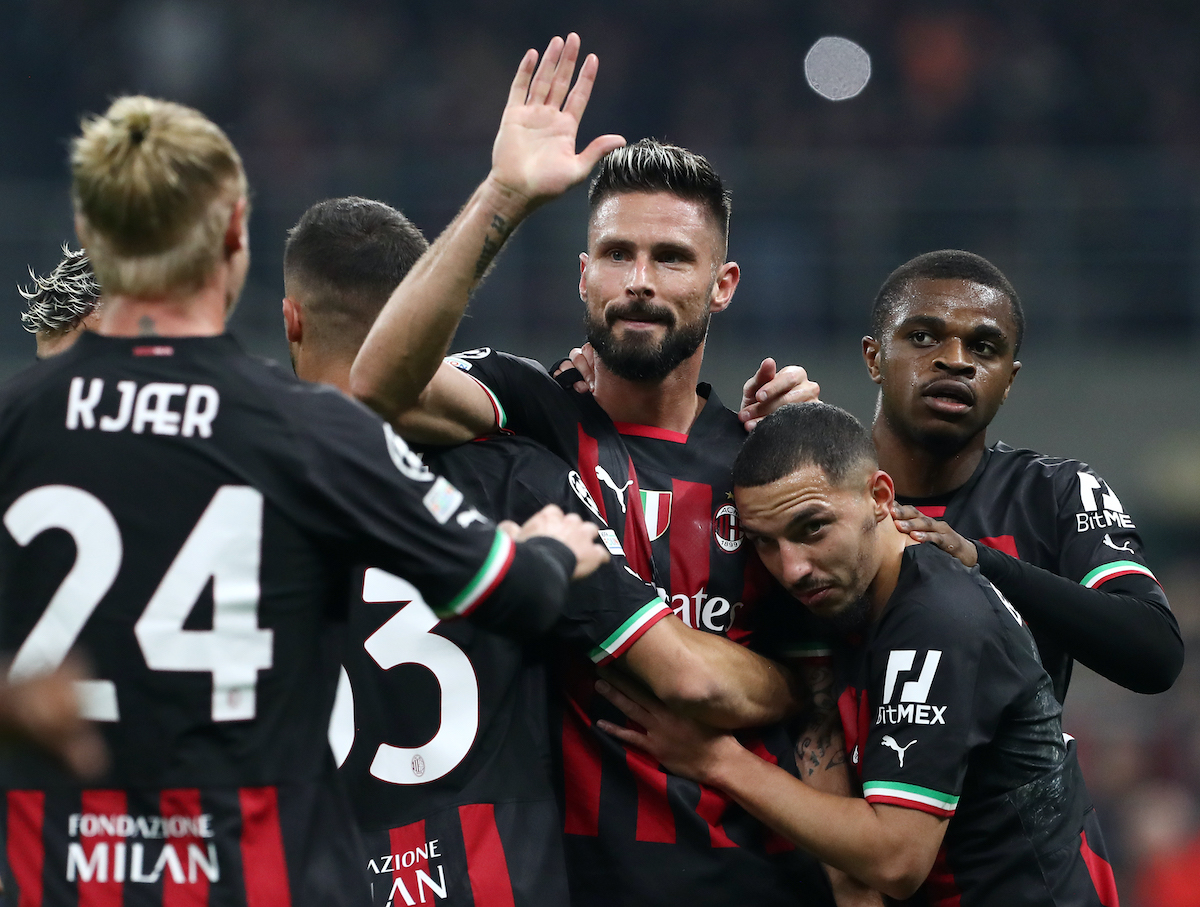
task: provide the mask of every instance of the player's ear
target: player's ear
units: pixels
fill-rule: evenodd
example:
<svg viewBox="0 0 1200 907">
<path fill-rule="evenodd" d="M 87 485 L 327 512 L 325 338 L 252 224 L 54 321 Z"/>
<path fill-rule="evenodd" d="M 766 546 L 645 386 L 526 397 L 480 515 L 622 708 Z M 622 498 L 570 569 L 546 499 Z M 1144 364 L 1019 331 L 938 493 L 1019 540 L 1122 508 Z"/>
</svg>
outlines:
<svg viewBox="0 0 1200 907">
<path fill-rule="evenodd" d="M 1006 400 L 1011 389 L 1017 373 L 1021 367 L 1021 362 L 1014 360 L 1007 387 L 1005 389 L 1002 399 L 1002 405 Z"/>
<path fill-rule="evenodd" d="M 225 253 L 227 257 L 246 249 L 248 244 L 247 221 L 248 203 L 245 196 L 241 196 L 235 203 L 232 209 L 224 240 Z"/>
<path fill-rule="evenodd" d="M 874 505 L 874 513 L 877 523 L 891 519 L 891 507 L 895 499 L 895 490 L 893 481 L 889 474 L 877 468 L 871 475 L 868 481 L 868 489 Z"/>
<path fill-rule="evenodd" d="M 585 252 L 579 253 L 580 269 L 579 293 L 581 300 L 586 301 L 586 271 L 589 260 L 589 255 Z"/>
<path fill-rule="evenodd" d="M 303 332 L 303 312 L 300 306 L 290 297 L 285 297 L 282 301 L 282 308 L 285 325 L 286 338 L 288 342 L 298 344 L 302 342 Z"/>
<path fill-rule="evenodd" d="M 879 361 L 881 343 L 869 335 L 862 338 L 862 349 L 864 361 L 873 382 L 879 385 L 882 381 Z"/>
<path fill-rule="evenodd" d="M 720 266 L 714 286 L 712 299 L 709 306 L 709 312 L 714 313 L 722 311 L 729 305 L 740 280 L 740 266 L 735 262 L 728 261 Z"/>
</svg>

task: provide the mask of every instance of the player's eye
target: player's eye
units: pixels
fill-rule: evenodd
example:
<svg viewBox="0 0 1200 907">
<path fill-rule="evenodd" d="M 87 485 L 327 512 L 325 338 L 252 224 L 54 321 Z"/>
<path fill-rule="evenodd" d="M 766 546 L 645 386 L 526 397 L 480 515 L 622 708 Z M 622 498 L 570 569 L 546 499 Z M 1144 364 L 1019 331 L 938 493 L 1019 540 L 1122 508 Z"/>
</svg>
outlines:
<svg viewBox="0 0 1200 907">
<path fill-rule="evenodd" d="M 913 343 L 919 346 L 929 346 L 933 344 L 935 340 L 932 334 L 925 330 L 917 330 L 910 333 L 909 338 Z"/>
<path fill-rule="evenodd" d="M 611 249 L 608 254 L 608 258 L 613 261 L 620 262 L 628 261 L 628 256 L 625 250 L 621 249 Z"/>
<path fill-rule="evenodd" d="M 973 351 L 980 355 L 990 357 L 998 355 L 998 348 L 992 341 L 978 341 L 972 344 Z"/>
</svg>

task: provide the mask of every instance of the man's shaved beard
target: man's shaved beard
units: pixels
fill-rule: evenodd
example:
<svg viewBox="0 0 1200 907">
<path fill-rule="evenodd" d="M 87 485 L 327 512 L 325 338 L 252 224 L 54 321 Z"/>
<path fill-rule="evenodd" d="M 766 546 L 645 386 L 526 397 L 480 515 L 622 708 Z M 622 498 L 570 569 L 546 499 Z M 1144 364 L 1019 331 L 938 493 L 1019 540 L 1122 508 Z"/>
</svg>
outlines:
<svg viewBox="0 0 1200 907">
<path fill-rule="evenodd" d="M 589 311 L 585 311 L 585 327 L 588 340 L 605 366 L 618 377 L 634 382 L 653 382 L 662 380 L 683 362 L 694 354 L 706 337 L 710 316 L 708 312 L 695 322 L 678 327 L 673 313 L 668 309 L 642 301 L 618 309 L 609 308 L 603 319 L 594 319 Z M 615 336 L 611 324 L 619 318 L 652 321 L 665 324 L 666 330 L 660 342 L 647 335 L 632 333 L 619 341 Z"/>
<path fill-rule="evenodd" d="M 844 609 L 828 617 L 827 621 L 838 635 L 848 635 L 861 632 L 867 628 L 871 614 L 871 600 L 865 593 Z"/>
</svg>

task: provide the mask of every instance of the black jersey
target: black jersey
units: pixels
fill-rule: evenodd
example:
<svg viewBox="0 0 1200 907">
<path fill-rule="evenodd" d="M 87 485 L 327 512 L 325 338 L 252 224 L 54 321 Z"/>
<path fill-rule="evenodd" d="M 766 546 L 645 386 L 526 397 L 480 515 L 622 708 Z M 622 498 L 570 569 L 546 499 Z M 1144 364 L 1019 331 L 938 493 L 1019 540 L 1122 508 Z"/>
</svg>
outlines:
<svg viewBox="0 0 1200 907">
<path fill-rule="evenodd" d="M 1109 868 L 1091 822 L 1090 806 L 1072 747 L 1068 747 L 1061 730 L 1061 709 L 1026 626 L 1011 605 L 977 572 L 929 544 L 905 549 L 897 585 L 880 618 L 868 629 L 862 642 L 834 657 L 842 689 L 838 702 L 850 755 L 868 802 L 906 807 L 949 818 L 941 852 L 915 903 L 969 907 L 1023 905 L 1117 907 Z"/>
<path fill-rule="evenodd" d="M 615 424 L 589 395 L 576 393 L 561 385 L 536 363 L 484 348 L 454 355 L 448 361 L 476 379 L 491 396 L 500 427 L 537 440 L 574 465 L 602 517 L 617 534 L 632 567 L 656 586 L 673 611 L 689 626 L 748 642 L 752 626 L 751 613 L 778 589 L 745 542 L 732 498 L 731 465 L 746 434 L 735 414 L 725 409 L 707 384 L 698 389 L 707 402 L 687 435 L 637 425 Z M 593 728 L 598 718 L 624 723 L 625 717 L 594 691 L 594 673 L 585 659 L 571 659 L 560 666 L 557 682 L 567 695 L 557 730 L 568 866 L 575 907 L 597 904 L 784 905 L 829 903 L 828 886 L 818 865 L 719 792 L 669 774 L 650 759 Z M 745 740 L 760 755 L 794 770 L 792 749 L 783 728 L 771 728 Z M 621 654 L 645 629 L 632 623 L 593 652 L 593 661 Z"/>
<path fill-rule="evenodd" d="M 490 521 L 457 521 L 453 486 L 435 477 L 374 414 L 330 388 L 303 384 L 282 370 L 244 355 L 231 337 L 116 339 L 85 333 L 71 350 L 18 376 L 0 391 L 0 646 L 16 678 L 54 668 L 71 648 L 83 649 L 95 678 L 80 686 L 82 709 L 98 723 L 111 755 L 111 770 L 94 788 L 83 789 L 37 754 L 5 753 L 0 760 L 0 787 L 6 789 L 4 887 L 20 904 L 211 904 L 256 906 L 368 904 L 360 841 L 326 739 L 341 655 L 327 629 L 345 614 L 349 573 L 363 557 L 405 578 L 442 614 L 467 612 L 503 578 L 515 547 Z"/>
<path fill-rule="evenodd" d="M 439 623 L 411 585 L 374 567 L 365 572 L 360 603 L 352 606 L 346 663 L 353 719 L 341 734 L 353 738 L 341 769 L 369 849 L 367 867 L 377 904 L 402 904 L 428 890 L 449 907 L 568 905 L 561 827 L 552 780 L 544 640 L 524 645 L 466 622 Z M 481 512 L 522 522 L 549 503 L 588 518 L 595 506 L 566 463 L 531 440 L 509 436 L 473 442 L 424 458 L 472 502 L 459 518 L 472 521 Z M 653 588 L 627 569 L 621 549 L 609 530 L 606 540 L 613 560 L 573 587 L 551 639 L 587 654 L 631 620 L 650 625 L 671 613 Z"/>
<path fill-rule="evenodd" d="M 898 498 L 899 502 L 913 505 L 927 515 L 948 522 L 956 531 L 982 544 L 1091 588 L 1104 587 L 1105 591 L 1126 593 L 1157 604 L 1169 614 L 1167 598 L 1144 559 L 1142 543 L 1134 523 L 1109 485 L 1083 462 L 1052 457 L 998 443 L 984 451 L 980 464 L 966 484 L 949 494 L 927 499 Z M 1055 695 L 1061 703 L 1065 697 L 1073 664 L 1069 641 L 1059 638 L 1034 622 L 1030 624 L 1044 666 L 1054 682 Z"/>
</svg>

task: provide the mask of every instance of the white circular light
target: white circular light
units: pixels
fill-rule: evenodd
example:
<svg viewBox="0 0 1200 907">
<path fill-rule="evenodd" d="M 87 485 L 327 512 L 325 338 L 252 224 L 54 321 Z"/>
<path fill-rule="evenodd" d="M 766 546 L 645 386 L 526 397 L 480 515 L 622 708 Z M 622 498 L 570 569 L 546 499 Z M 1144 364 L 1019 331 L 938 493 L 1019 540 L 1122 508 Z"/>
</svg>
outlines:
<svg viewBox="0 0 1200 907">
<path fill-rule="evenodd" d="M 813 90 L 829 100 L 838 101 L 854 97 L 862 91 L 868 82 L 871 74 L 871 62 L 868 53 L 859 45 L 845 38 L 828 36 L 820 39 L 810 48 L 805 58 L 804 69 L 808 83 Z"/>
</svg>

